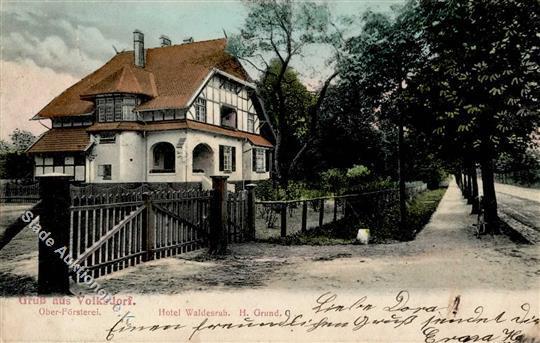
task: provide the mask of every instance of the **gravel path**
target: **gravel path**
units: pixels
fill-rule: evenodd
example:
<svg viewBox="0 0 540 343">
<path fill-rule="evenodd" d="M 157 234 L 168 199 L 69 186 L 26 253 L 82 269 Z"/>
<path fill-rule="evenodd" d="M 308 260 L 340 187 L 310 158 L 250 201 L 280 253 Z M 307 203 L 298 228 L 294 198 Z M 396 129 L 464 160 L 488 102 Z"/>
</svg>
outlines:
<svg viewBox="0 0 540 343">
<path fill-rule="evenodd" d="M 539 285 L 540 269 L 540 254 L 537 246 L 517 245 L 504 236 L 475 238 L 472 224 L 476 219 L 469 215 L 470 210 L 453 181 L 431 220 L 414 242 L 365 246 L 353 245 L 331 246 L 288 246 L 249 243 L 232 245 L 232 254 L 220 260 L 208 259 L 201 251 L 147 263 L 100 279 L 104 287 L 113 292 L 130 293 L 135 292 L 168 294 L 196 290 L 230 291 L 243 288 L 281 289 L 292 290 L 362 289 L 433 289 L 500 289 L 511 290 L 537 289 Z"/>
</svg>

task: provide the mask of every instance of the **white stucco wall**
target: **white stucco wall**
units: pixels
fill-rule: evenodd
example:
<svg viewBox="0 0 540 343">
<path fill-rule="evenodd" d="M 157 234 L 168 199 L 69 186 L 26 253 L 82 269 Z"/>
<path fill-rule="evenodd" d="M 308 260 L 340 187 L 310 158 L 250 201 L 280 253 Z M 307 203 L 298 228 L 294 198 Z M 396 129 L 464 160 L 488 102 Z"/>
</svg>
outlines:
<svg viewBox="0 0 540 343">
<path fill-rule="evenodd" d="M 170 130 L 172 131 L 148 132 L 147 134 L 146 141 L 146 159 L 147 163 L 146 172 L 147 182 L 179 182 L 190 181 L 186 179 L 186 153 L 184 148 L 186 135 L 186 130 Z M 174 173 L 150 173 L 153 163 L 153 149 L 156 143 L 165 142 L 172 144 L 175 149 L 176 160 L 175 161 L 175 169 Z"/>
<path fill-rule="evenodd" d="M 120 132 L 116 134 L 116 139 L 115 143 L 106 143 L 108 144 L 96 143 L 93 147 L 89 157 L 87 157 L 87 178 L 88 182 L 141 182 L 144 178 L 145 167 L 144 162 L 144 147 L 145 141 L 141 133 L 133 132 Z M 104 180 L 98 174 L 98 165 L 110 164 L 112 173 L 111 180 Z"/>
<path fill-rule="evenodd" d="M 186 142 L 187 156 L 187 161 L 188 181 L 192 181 L 203 182 L 203 186 L 210 182 L 210 176 L 215 175 L 224 175 L 229 177 L 228 181 L 237 181 L 242 180 L 243 175 L 242 160 L 242 140 L 215 134 L 195 131 L 189 131 Z M 211 171 L 204 174 L 196 174 L 192 173 L 193 163 L 193 149 L 199 144 L 205 144 L 209 146 L 212 152 L 213 161 Z M 236 170 L 231 172 L 219 171 L 219 146 L 222 145 L 235 147 L 236 151 Z"/>
<path fill-rule="evenodd" d="M 100 183 L 115 182 L 121 182 L 120 179 L 120 138 L 121 134 L 117 134 L 115 143 L 104 144 L 96 143 L 93 147 L 87 160 L 88 161 L 87 168 L 88 182 Z M 111 165 L 111 180 L 104 180 L 102 177 L 98 176 L 98 166 L 109 164 Z"/>
<path fill-rule="evenodd" d="M 145 168 L 146 170 L 144 155 L 140 151 L 144 151 L 145 139 L 141 133 L 133 132 L 123 132 L 120 134 L 119 151 L 119 179 L 123 182 L 137 182 L 144 178 Z"/>
</svg>

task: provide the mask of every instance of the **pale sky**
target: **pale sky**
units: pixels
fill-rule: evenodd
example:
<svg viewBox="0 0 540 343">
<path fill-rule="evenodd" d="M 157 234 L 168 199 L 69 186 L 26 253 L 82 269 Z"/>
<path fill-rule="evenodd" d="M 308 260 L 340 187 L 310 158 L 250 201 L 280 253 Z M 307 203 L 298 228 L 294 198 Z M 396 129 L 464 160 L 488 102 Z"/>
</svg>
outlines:
<svg viewBox="0 0 540 343">
<path fill-rule="evenodd" d="M 132 32 L 137 28 L 145 34 L 145 47 L 155 47 L 159 45 L 159 36 L 166 33 L 174 44 L 192 36 L 196 41 L 223 37 L 223 30 L 231 34 L 239 31 L 247 12 L 240 1 L 48 1 L 12 1 L 0 0 L 0 46 L 0 139 L 8 139 L 9 134 L 17 127 L 41 134 L 46 128 L 37 121 L 28 120 L 62 91 L 102 65 L 115 54 L 113 45 L 119 50 L 132 50 Z M 359 1 L 328 1 L 335 15 L 359 15 L 367 9 L 387 11 L 392 4 L 402 3 L 402 0 Z M 306 55 L 304 60 L 295 62 L 307 67 L 304 74 L 305 81 L 317 82 L 317 72 L 324 63 L 324 58 L 314 51 Z M 41 121 L 49 127 L 51 122 Z"/>
</svg>

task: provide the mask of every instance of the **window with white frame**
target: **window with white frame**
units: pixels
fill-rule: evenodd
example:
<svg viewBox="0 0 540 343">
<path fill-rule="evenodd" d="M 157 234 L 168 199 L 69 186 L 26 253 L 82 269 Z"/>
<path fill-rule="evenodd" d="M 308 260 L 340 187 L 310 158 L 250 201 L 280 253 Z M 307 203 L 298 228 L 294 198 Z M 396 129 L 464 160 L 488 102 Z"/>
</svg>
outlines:
<svg viewBox="0 0 540 343">
<path fill-rule="evenodd" d="M 236 148 L 231 146 L 227 146 L 219 145 L 219 170 L 226 172 L 232 172 L 236 170 Z"/>
<path fill-rule="evenodd" d="M 252 133 L 255 132 L 255 115 L 252 113 L 248 113 L 247 118 L 247 131 Z"/>
<path fill-rule="evenodd" d="M 109 164 L 100 164 L 102 165 L 98 165 L 98 177 L 101 177 L 103 181 L 104 180 L 111 180 L 112 178 L 112 166 Z"/>
<path fill-rule="evenodd" d="M 107 98 L 105 101 L 105 118 L 107 122 L 115 121 L 114 120 L 114 98 Z"/>
<path fill-rule="evenodd" d="M 207 109 L 206 104 L 206 100 L 200 97 L 196 99 L 195 106 L 196 121 L 206 122 Z"/>
<path fill-rule="evenodd" d="M 123 99 L 122 110 L 122 120 L 127 121 L 131 121 L 136 120 L 136 115 L 134 111 L 135 106 L 136 102 L 135 98 L 125 98 Z"/>
<path fill-rule="evenodd" d="M 105 99 L 103 98 L 99 98 L 96 100 L 96 104 L 98 115 L 98 121 L 100 122 L 104 122 L 106 121 L 105 114 Z"/>
<path fill-rule="evenodd" d="M 253 151 L 253 171 L 258 172 L 264 172 L 266 171 L 266 167 L 265 163 L 266 161 L 266 150 L 264 149 L 258 148 L 254 148 Z"/>
<path fill-rule="evenodd" d="M 228 146 L 224 146 L 224 166 L 223 164 L 224 171 L 232 171 L 232 147 Z"/>
<path fill-rule="evenodd" d="M 134 109 L 137 104 L 137 99 L 134 97 L 114 97 L 101 97 L 96 99 L 96 111 L 99 122 L 128 121 L 136 120 L 136 114 L 134 111 Z"/>
</svg>

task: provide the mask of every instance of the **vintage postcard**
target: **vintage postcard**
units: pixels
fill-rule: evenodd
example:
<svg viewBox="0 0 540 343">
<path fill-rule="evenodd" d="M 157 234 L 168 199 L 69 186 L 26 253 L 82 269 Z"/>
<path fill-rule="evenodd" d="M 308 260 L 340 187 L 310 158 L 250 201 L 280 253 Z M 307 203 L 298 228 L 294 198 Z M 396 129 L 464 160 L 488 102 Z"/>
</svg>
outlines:
<svg viewBox="0 0 540 343">
<path fill-rule="evenodd" d="M 395 0 L 319 1 L 266 0 L 164 1 L 0 1 L 0 342 L 494 342 L 499 343 L 540 342 L 540 3 L 536 0 Z"/>
</svg>

